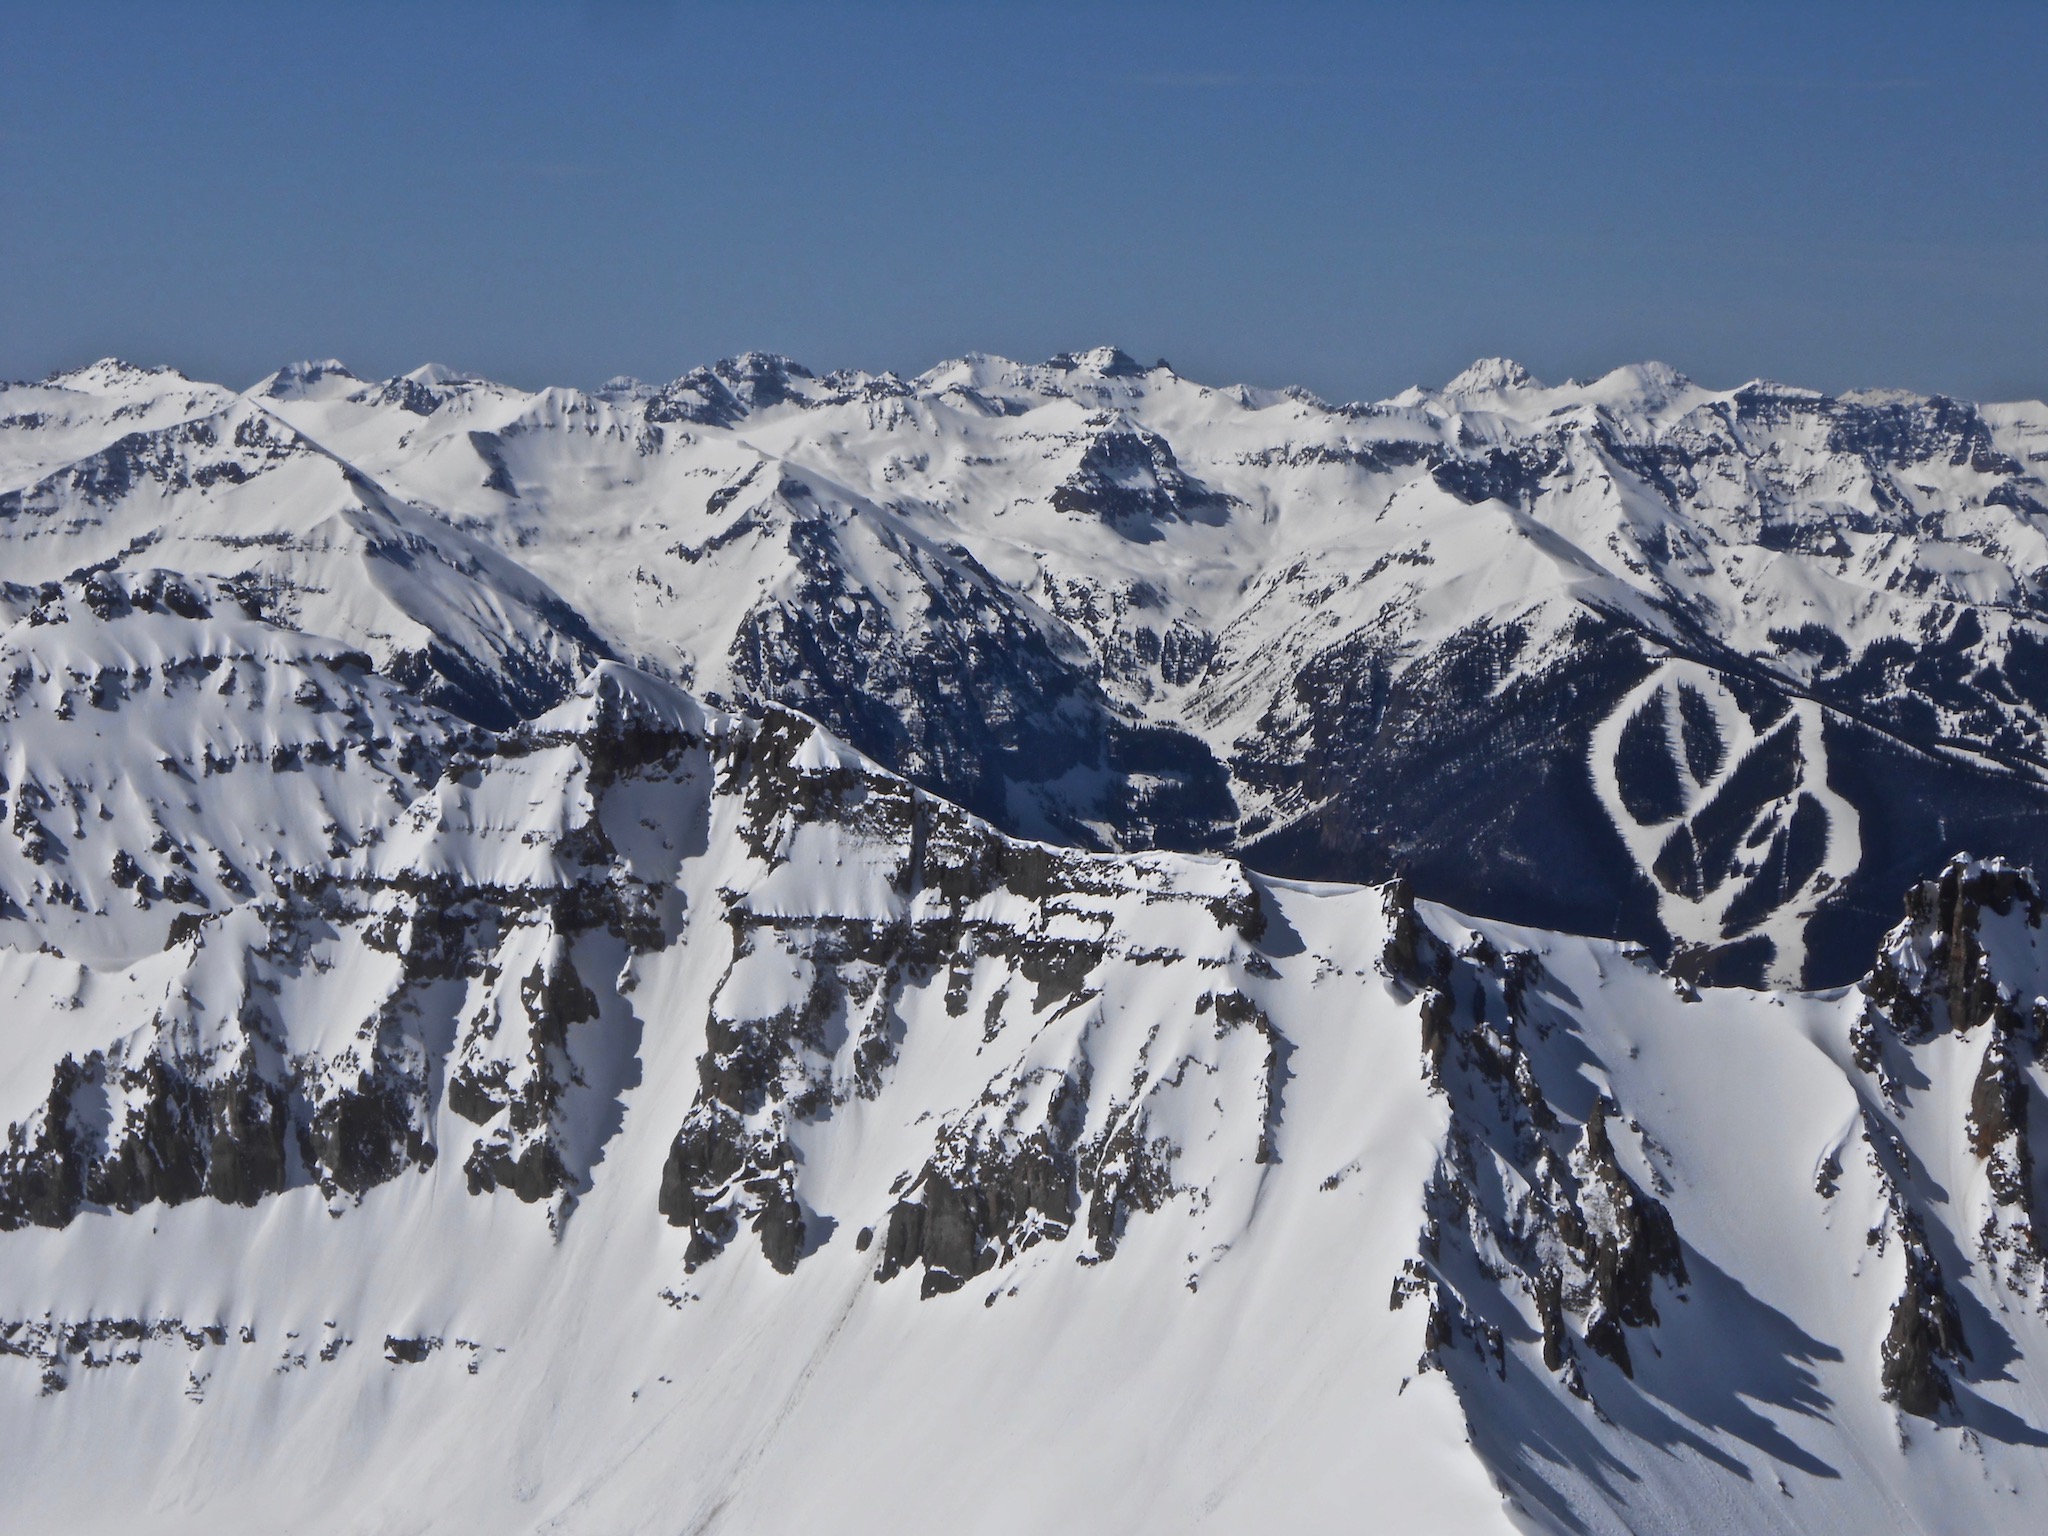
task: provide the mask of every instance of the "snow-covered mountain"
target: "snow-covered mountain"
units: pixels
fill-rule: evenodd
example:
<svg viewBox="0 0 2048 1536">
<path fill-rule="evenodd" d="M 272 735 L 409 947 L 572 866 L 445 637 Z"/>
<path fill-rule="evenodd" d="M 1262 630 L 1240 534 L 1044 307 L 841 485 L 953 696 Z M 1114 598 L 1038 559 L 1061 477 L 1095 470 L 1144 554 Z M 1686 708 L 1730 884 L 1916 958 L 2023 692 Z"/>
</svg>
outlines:
<svg viewBox="0 0 2048 1536">
<path fill-rule="evenodd" d="M 2030 695 L 2048 411 L 1698 387 L 1656 368 L 1549 391 L 1504 362 L 1373 408 L 1199 387 L 1105 350 L 1033 368 L 973 358 L 907 383 L 745 357 L 672 383 L 528 395 L 435 369 L 367 385 L 333 362 L 286 369 L 243 395 L 108 363 L 0 398 L 0 1413 L 9 1527 L 71 1530 L 1357 1530 L 2033 1530 L 2048 1489 L 2042 1121 L 2048 895 L 2018 862 L 2038 835 L 2040 723 Z M 1831 990 L 1725 988 L 1807 972 Z"/>
<path fill-rule="evenodd" d="M 753 354 L 656 386 L 522 392 L 435 367 L 368 384 L 334 361 L 288 367 L 241 394 L 111 362 L 0 394 L 0 548 L 10 580 L 34 585 L 88 569 L 173 569 L 230 583 L 251 610 L 350 643 L 408 689 L 493 728 L 544 712 L 595 659 L 618 658 L 718 698 L 797 706 L 876 759 L 1013 832 L 1087 847 L 1229 851 L 1286 876 L 1367 881 L 1398 874 L 1469 911 L 1644 942 L 1706 978 L 1839 984 L 1859 973 L 1902 888 L 1961 845 L 2041 860 L 2048 695 L 2048 409 L 1876 393 L 1835 398 L 1761 382 L 1712 392 L 1657 364 L 1552 388 L 1500 359 L 1378 405 L 1331 407 L 1302 393 L 1207 388 L 1107 348 L 1029 366 L 973 355 L 916 378 L 808 371 Z"/>
</svg>

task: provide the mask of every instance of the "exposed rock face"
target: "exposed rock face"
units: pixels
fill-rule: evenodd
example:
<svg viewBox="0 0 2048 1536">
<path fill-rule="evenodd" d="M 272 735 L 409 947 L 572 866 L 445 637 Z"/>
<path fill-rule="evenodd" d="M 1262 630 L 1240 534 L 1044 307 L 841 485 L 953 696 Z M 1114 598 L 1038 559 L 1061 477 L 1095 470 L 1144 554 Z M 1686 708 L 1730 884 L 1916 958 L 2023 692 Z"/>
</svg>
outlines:
<svg viewBox="0 0 2048 1536">
<path fill-rule="evenodd" d="M 466 1160 L 473 1189 L 507 1185 L 530 1201 L 574 1191 L 589 1150 L 564 1152 L 569 1099 L 583 1086 L 575 1034 L 598 1017 L 596 997 L 576 974 L 573 946 L 627 954 L 661 928 L 645 885 L 593 854 L 590 826 L 531 836 L 552 863 L 537 880 L 510 886 L 437 865 L 430 840 L 473 818 L 488 764 L 580 750 L 574 738 L 524 729 L 491 740 L 413 702 L 364 670 L 361 661 L 247 625 L 221 632 L 199 623 L 220 607 L 201 587 L 161 583 L 74 617 L 61 633 L 73 655 L 109 643 L 165 647 L 157 663 L 127 669 L 128 686 L 109 692 L 101 666 L 96 725 L 75 738 L 29 738 L 53 756 L 39 805 L 71 813 L 72 837 L 39 850 L 72 877 L 30 894 L 91 952 L 158 949 L 184 958 L 190 979 L 137 1030 L 60 1063 L 46 1100 L 13 1126 L 0 1175 L 0 1225 L 65 1225 L 86 1205 L 129 1212 L 206 1197 L 241 1206 L 304 1184 L 346 1201 L 436 1160 L 435 1103 L 444 1073 L 449 1104 L 487 1129 Z M 339 962 L 377 974 L 358 1022 L 307 1049 L 302 1011 Z M 198 799 L 184 828 L 166 813 L 255 774 L 248 797 L 284 818 L 297 847 Z M 103 744 L 181 728 L 196 719 L 206 737 L 193 768 L 173 751 L 124 769 Z M 589 731 L 586 779 L 639 744 L 601 701 Z M 430 841 L 386 863 L 348 856 L 396 834 Z M 497 1022 L 513 1008 L 529 1028 L 501 1041 Z M 411 814 L 394 828 L 378 798 L 396 796 Z M 125 774 L 143 793 L 129 804 L 109 795 Z M 237 719 L 253 711 L 271 722 L 250 740 Z M 28 668 L 78 673 L 45 650 Z"/>
<path fill-rule="evenodd" d="M 1891 1314 L 1891 1325 L 1882 1344 L 1880 1379 L 1884 1397 L 1908 1413 L 1929 1419 L 1956 1400 L 1949 1371 L 1962 1365 L 1969 1353 L 1955 1302 L 1943 1284 L 1939 1266 L 1928 1251 L 1924 1235 L 1910 1227 L 1900 1234 L 1905 1260 L 1905 1283 Z"/>
<path fill-rule="evenodd" d="M 1471 1338 L 1498 1355 L 1501 1325 L 1459 1290 L 1478 1276 L 1490 1287 L 1508 1281 L 1534 1304 L 1544 1365 L 1581 1396 L 1587 1389 L 1574 1361 L 1574 1335 L 1629 1376 L 1633 1373 L 1627 1330 L 1657 1326 L 1656 1282 L 1688 1283 L 1682 1247 L 1670 1213 L 1622 1167 L 1608 1126 L 1612 1107 L 1600 1097 L 1584 1103 L 1582 1083 L 1547 1081 L 1570 1061 L 1545 1047 L 1556 1020 L 1541 964 L 1529 951 L 1502 953 L 1480 936 L 1458 952 L 1421 921 L 1407 892 L 1398 885 L 1388 889 L 1389 936 L 1380 965 L 1398 990 L 1416 998 L 1424 1075 L 1452 1109 L 1446 1147 L 1431 1192 L 1431 1214 L 1413 1286 L 1431 1294 L 1432 1318 L 1425 1364 L 1438 1363 L 1440 1350 Z M 1396 1287 L 1397 1307 L 1410 1291 Z"/>
<path fill-rule="evenodd" d="M 759 859 L 778 869 L 795 857 L 805 827 L 835 828 L 865 843 L 900 911 L 869 919 L 760 911 L 762 897 L 731 895 L 725 915 L 734 955 L 714 994 L 695 1098 L 664 1167 L 659 1207 L 671 1223 L 691 1229 L 687 1263 L 706 1263 L 749 1224 L 771 1263 L 787 1273 L 810 1248 L 810 1228 L 797 1187 L 800 1130 L 855 1098 L 875 1099 L 890 1079 L 905 1032 L 899 1009 L 905 988 L 943 985 L 947 1015 L 964 1019 L 979 996 L 983 1048 L 1037 1053 L 1052 1040 L 1067 1040 L 1044 1065 L 997 1074 L 971 1112 L 941 1122 L 924 1166 L 897 1179 L 900 1197 L 885 1216 L 878 1278 L 922 1264 L 924 1296 L 947 1293 L 1043 1240 L 1066 1240 L 1084 1209 L 1090 1259 L 1110 1258 L 1132 1213 L 1156 1210 L 1173 1192 L 1174 1141 L 1149 1129 L 1153 1101 L 1169 1092 L 1167 1041 L 1192 1028 L 1222 1043 L 1247 1029 L 1267 1045 L 1253 1090 L 1270 1100 L 1276 1085 L 1272 1026 L 1243 994 L 1204 988 L 1189 997 L 1174 1035 L 1148 1042 L 1130 1084 L 1099 1083 L 1085 1042 L 1103 992 L 1089 978 L 1120 954 L 1113 914 L 1128 891 L 1124 866 L 1090 856 L 1013 843 L 894 779 L 842 761 L 817 761 L 809 723 L 779 716 L 723 761 L 719 786 L 743 807 L 737 833 Z M 1155 921 L 1182 931 L 1189 922 L 1227 947 L 1264 932 L 1258 893 L 1237 874 L 1220 887 L 1149 890 Z M 1191 966 L 1187 952 L 1154 944 L 1142 956 L 1173 971 Z"/>
<path fill-rule="evenodd" d="M 1908 1143 L 1936 1106 L 1920 1104 L 1929 1074 L 1922 1062 L 1940 1052 L 1969 1074 L 1961 1124 L 1942 1128 L 1981 1166 L 1987 1198 L 1970 1247 L 1989 1271 L 2025 1297 L 2044 1294 L 2039 1200 L 2028 1113 L 2047 1004 L 2038 993 L 2046 979 L 2040 945 L 2044 905 L 2031 871 L 1960 855 L 1941 874 L 1909 891 L 1903 920 L 1887 938 L 1861 991 L 1864 1004 L 1854 1032 L 1855 1061 L 1875 1082 L 1899 1127 L 1865 1132 L 1873 1163 L 1882 1166 L 1889 1212 L 1873 1243 L 1898 1240 L 1905 1270 L 1884 1346 L 1882 1380 L 1886 1397 L 1907 1411 L 1929 1418 L 1956 1401 L 1952 1378 L 1967 1369 L 1971 1355 L 1962 1320 L 1929 1237 L 1943 1193 Z"/>
<path fill-rule="evenodd" d="M 1156 522 L 1223 517 L 1230 501 L 1184 474 L 1167 440 L 1119 417 L 1107 421 L 1088 441 L 1076 467 L 1052 492 L 1051 504 L 1057 511 L 1100 518 L 1128 538 L 1159 538 Z"/>
<path fill-rule="evenodd" d="M 2038 1053 L 2038 1026 L 2031 1027 L 2023 1034 L 2003 1028 L 1996 1021 L 1971 1093 L 1967 1130 L 1972 1150 L 1985 1162 L 1994 1195 L 2001 1206 L 2018 1207 L 2033 1230 L 2033 1161 L 2028 1131 L 2030 1091 L 2026 1069 Z"/>
<path fill-rule="evenodd" d="M 1559 1209 L 1559 1231 L 1585 1275 L 1586 1339 L 1591 1346 L 1630 1372 L 1625 1327 L 1651 1327 L 1658 1321 L 1652 1282 L 1662 1277 L 1682 1286 L 1687 1277 L 1677 1234 L 1666 1208 L 1643 1193 L 1619 1166 L 1607 1132 L 1605 1105 L 1596 1102 L 1570 1159 L 1579 1183 L 1579 1200 Z"/>
</svg>

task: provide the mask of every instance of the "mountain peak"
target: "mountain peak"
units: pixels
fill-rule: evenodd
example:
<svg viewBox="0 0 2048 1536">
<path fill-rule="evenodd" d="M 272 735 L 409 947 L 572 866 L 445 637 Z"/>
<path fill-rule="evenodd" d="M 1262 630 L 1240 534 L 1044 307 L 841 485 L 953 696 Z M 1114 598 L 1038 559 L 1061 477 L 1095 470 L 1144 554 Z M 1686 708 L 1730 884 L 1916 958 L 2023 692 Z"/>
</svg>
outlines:
<svg viewBox="0 0 2048 1536">
<path fill-rule="evenodd" d="M 711 373 L 728 386 L 744 411 L 767 408 L 802 398 L 802 393 L 794 385 L 794 381 L 811 381 L 816 376 L 800 363 L 780 354 L 750 351 L 734 357 L 722 359 L 712 365 Z"/>
<path fill-rule="evenodd" d="M 815 375 L 805 366 L 782 354 L 757 351 L 748 351 L 735 356 L 722 359 L 713 365 L 713 371 L 727 380 L 788 379 L 810 379 Z"/>
<path fill-rule="evenodd" d="M 94 393 L 103 393 L 151 381 L 179 383 L 190 382 L 186 375 L 167 365 L 148 367 L 136 365 L 116 357 L 107 357 L 80 368 L 50 373 L 45 382 L 56 386 Z"/>
<path fill-rule="evenodd" d="M 339 360 L 329 359 L 294 361 L 277 370 L 251 389 L 250 394 L 272 399 L 314 399 L 335 397 L 361 385 L 362 381 Z"/>
<path fill-rule="evenodd" d="M 1060 353 L 1048 360 L 1048 365 L 1063 371 L 1085 370 L 1110 378 L 1141 377 L 1150 370 L 1119 348 L 1105 345 L 1079 353 Z"/>
<path fill-rule="evenodd" d="M 609 378 L 593 392 L 596 398 L 611 401 L 626 401 L 647 399 L 657 392 L 657 386 L 652 385 L 632 375 L 620 374 Z"/>
<path fill-rule="evenodd" d="M 442 364 L 430 362 L 422 365 L 399 377 L 427 387 L 436 387 L 457 384 L 477 384 L 487 382 L 480 376 Z"/>
<path fill-rule="evenodd" d="M 1521 364 L 1503 357 L 1485 357 L 1475 361 L 1443 387 L 1442 394 L 1454 397 L 1501 393 L 1516 390 L 1542 388 L 1542 384 Z"/>
</svg>

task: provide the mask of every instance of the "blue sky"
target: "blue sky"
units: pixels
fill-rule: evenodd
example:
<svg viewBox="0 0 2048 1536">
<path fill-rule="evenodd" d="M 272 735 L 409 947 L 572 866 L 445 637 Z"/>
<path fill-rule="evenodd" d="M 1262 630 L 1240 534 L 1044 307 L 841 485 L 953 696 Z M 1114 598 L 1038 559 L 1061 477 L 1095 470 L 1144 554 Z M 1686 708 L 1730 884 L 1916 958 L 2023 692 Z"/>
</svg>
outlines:
<svg viewBox="0 0 2048 1536">
<path fill-rule="evenodd" d="M 1438 5 L 670 4 L 34 4 L 0 0 L 0 376 L 32 376 L 111 353 L 240 384 L 291 358 L 335 354 L 366 375 L 438 360 L 523 384 L 594 384 L 619 371 L 657 379 L 748 346 L 786 352 L 814 366 L 917 369 L 972 348 L 1031 358 L 1110 341 L 1210 382 L 1301 383 L 1334 398 L 1377 397 L 1501 352 L 1554 379 L 1657 356 L 1716 386 L 1762 374 L 1831 389 L 1895 385 L 1995 399 L 2048 391 L 2048 5 Z"/>
</svg>

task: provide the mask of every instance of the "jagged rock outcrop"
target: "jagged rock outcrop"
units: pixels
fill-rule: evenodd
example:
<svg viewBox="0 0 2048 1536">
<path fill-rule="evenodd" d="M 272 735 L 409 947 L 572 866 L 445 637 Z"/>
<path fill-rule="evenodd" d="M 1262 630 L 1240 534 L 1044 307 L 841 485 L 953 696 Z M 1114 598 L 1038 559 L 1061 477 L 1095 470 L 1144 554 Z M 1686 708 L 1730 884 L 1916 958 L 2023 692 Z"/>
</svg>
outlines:
<svg viewBox="0 0 2048 1536">
<path fill-rule="evenodd" d="M 1891 1323 L 1882 1344 L 1880 1381 L 1885 1399 L 1911 1414 L 1930 1419 L 1956 1400 L 1949 1371 L 1962 1366 L 1969 1356 L 1956 1303 L 1944 1285 L 1940 1269 L 1916 1223 L 1910 1215 L 1902 1217 L 1898 1235 L 1905 1263 L 1904 1285 L 1891 1311 Z"/>
<path fill-rule="evenodd" d="M 1266 1043 L 1257 1091 L 1271 1100 L 1281 1074 L 1273 1027 L 1242 993 L 1205 988 L 1184 999 L 1174 1034 L 1148 1042 L 1127 1086 L 1099 1081 L 1086 1041 L 1104 994 L 1090 978 L 1127 951 L 1116 915 L 1130 897 L 1127 866 L 1088 855 L 1011 842 L 942 803 L 845 759 L 819 756 L 810 723 L 781 715 L 733 742 L 718 771 L 721 791 L 739 802 L 738 838 L 784 879 L 801 870 L 805 834 L 832 828 L 860 840 L 891 897 L 890 910 L 865 918 L 789 911 L 759 893 L 726 901 L 733 956 L 714 992 L 694 1101 L 667 1154 L 658 1206 L 669 1221 L 692 1232 L 685 1261 L 693 1268 L 718 1255 L 747 1223 L 775 1268 L 788 1272 L 809 1250 L 813 1235 L 798 1188 L 800 1131 L 851 1101 L 881 1094 L 903 1044 L 903 991 L 941 984 L 949 1018 L 979 1015 L 982 1047 L 1034 1055 L 1059 1040 L 1055 1058 L 989 1079 L 973 1112 L 940 1125 L 924 1166 L 897 1179 L 899 1197 L 881 1221 L 880 1279 L 921 1264 L 923 1295 L 945 1294 L 1043 1240 L 1062 1240 L 1084 1225 L 1092 1260 L 1110 1258 L 1132 1213 L 1156 1210 L 1173 1192 L 1174 1141 L 1149 1129 L 1153 1100 L 1170 1091 L 1166 1042 L 1193 1028 L 1222 1042 L 1245 1030 Z M 1149 888 L 1152 923 L 1197 924 L 1221 946 L 1257 941 L 1266 920 L 1256 888 L 1234 873 L 1219 886 Z M 1189 967 L 1184 950 L 1150 944 L 1142 958 L 1172 970 Z"/>
<path fill-rule="evenodd" d="M 2040 1200 L 2028 1114 L 2047 1005 L 2039 994 L 2048 972 L 2040 945 L 2044 904 L 2033 874 L 2000 861 L 1958 856 L 1936 878 L 1914 886 L 1864 985 L 1853 1038 L 1855 1060 L 1883 1097 L 1891 1124 L 1866 1139 L 1886 1185 L 1889 1211 L 1873 1242 L 1897 1240 L 1905 1268 L 1884 1346 L 1882 1380 L 1886 1397 L 1909 1412 L 1928 1418 L 1955 1404 L 1954 1378 L 1968 1369 L 1972 1355 L 1958 1307 L 1928 1236 L 1938 1218 L 1935 1204 L 1955 1199 L 1940 1187 L 1928 1150 L 1914 1156 L 1914 1143 L 1951 1147 L 1976 1165 L 1985 1193 L 1968 1251 L 2020 1296 L 2044 1298 Z M 1930 1075 L 1955 1076 L 1960 1115 L 1945 1114 Z"/>
<path fill-rule="evenodd" d="M 1555 1021 L 1540 960 L 1527 950 L 1503 952 L 1477 934 L 1459 951 L 1422 921 L 1407 890 L 1398 883 L 1387 890 L 1388 935 L 1379 966 L 1420 1015 L 1423 1074 L 1452 1110 L 1445 1148 L 1433 1183 L 1422 1257 L 1394 1295 L 1397 1307 L 1418 1290 L 1430 1296 L 1431 1318 L 1425 1364 L 1440 1364 L 1441 1350 L 1470 1340 L 1499 1357 L 1502 1325 L 1468 1304 L 1459 1288 L 1478 1276 L 1533 1312 L 1543 1363 L 1580 1396 L 1588 1391 L 1575 1358 L 1574 1336 L 1632 1377 L 1628 1330 L 1656 1327 L 1658 1281 L 1682 1289 L 1688 1278 L 1682 1246 L 1670 1212 L 1622 1167 L 1609 1125 L 1620 1109 L 1600 1096 L 1585 1102 L 1583 1081 L 1549 1080 L 1561 1065 L 1544 1046 Z"/>
</svg>

